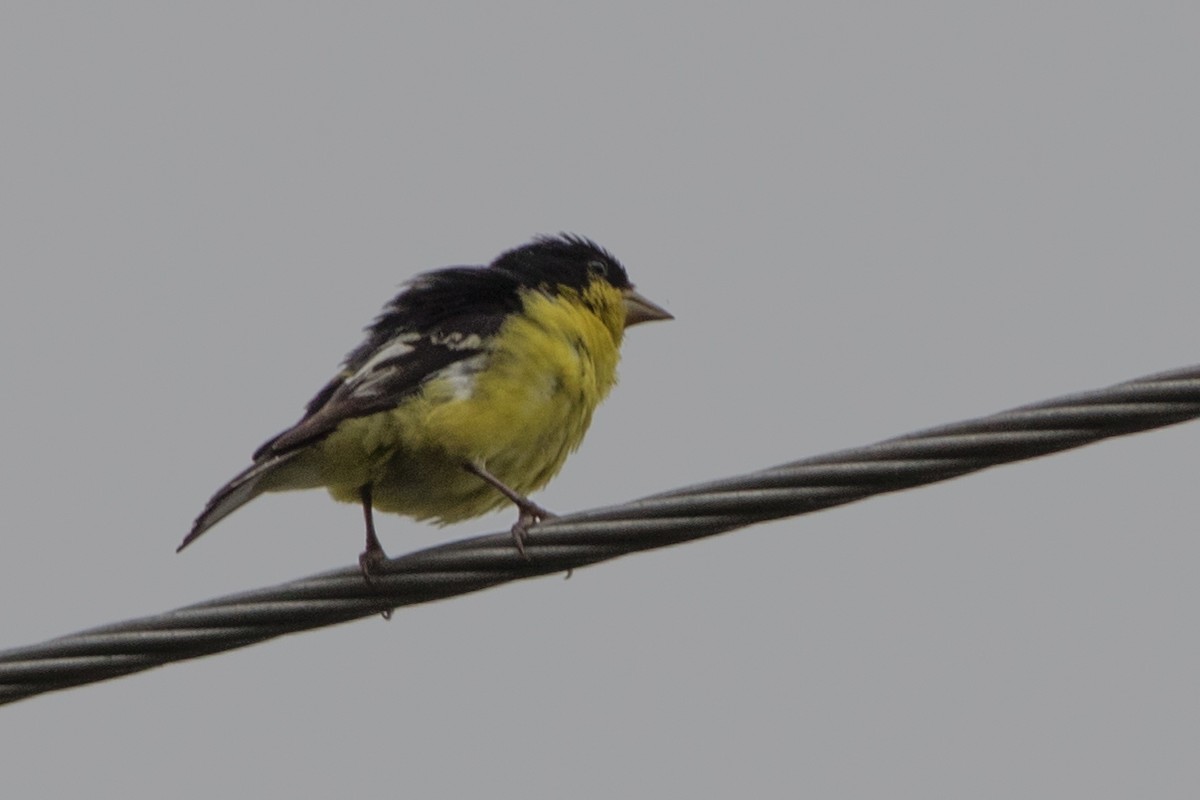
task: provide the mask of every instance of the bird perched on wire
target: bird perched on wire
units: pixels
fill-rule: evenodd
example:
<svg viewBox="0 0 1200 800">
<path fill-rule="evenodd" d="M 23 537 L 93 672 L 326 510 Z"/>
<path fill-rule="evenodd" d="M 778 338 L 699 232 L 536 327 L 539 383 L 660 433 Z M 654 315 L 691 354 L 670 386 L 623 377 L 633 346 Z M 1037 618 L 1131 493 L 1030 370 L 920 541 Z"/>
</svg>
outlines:
<svg viewBox="0 0 1200 800">
<path fill-rule="evenodd" d="M 310 400 L 301 421 L 258 447 L 250 466 L 215 493 L 177 550 L 184 548 L 224 517 L 264 492 L 325 487 L 336 500 L 362 504 L 367 545 L 359 560 L 365 577 L 386 557 L 374 530 L 373 509 L 446 524 L 475 517 L 512 502 L 520 513 L 511 531 L 521 552 L 527 527 L 551 515 L 526 496 L 547 484 L 581 442 L 595 410 L 615 384 L 620 345 L 627 326 L 673 316 L 636 292 L 619 260 L 588 239 L 566 234 L 540 238 L 502 254 L 487 267 L 450 267 L 418 275 L 404 286 L 366 330 L 366 340 L 347 355 L 341 370 Z"/>
</svg>

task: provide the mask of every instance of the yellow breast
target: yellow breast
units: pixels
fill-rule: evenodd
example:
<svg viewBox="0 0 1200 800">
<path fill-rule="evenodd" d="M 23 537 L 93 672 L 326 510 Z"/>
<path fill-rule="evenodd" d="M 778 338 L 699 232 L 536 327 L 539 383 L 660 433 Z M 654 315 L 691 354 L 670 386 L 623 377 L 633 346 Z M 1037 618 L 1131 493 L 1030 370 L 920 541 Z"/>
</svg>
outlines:
<svg viewBox="0 0 1200 800">
<path fill-rule="evenodd" d="M 427 383 L 419 394 L 393 410 L 343 424 L 323 445 L 330 491 L 339 499 L 355 502 L 358 487 L 369 480 L 374 484 L 374 504 L 377 509 L 446 522 L 470 518 L 507 504 L 507 499 L 462 468 L 464 461 L 480 463 L 507 485 L 524 495 L 542 487 L 559 471 L 568 455 L 580 445 L 597 407 L 614 385 L 625 316 L 617 290 L 590 289 L 583 295 L 549 295 L 533 291 L 524 296 L 524 311 L 509 318 L 477 362 L 453 368 Z"/>
</svg>

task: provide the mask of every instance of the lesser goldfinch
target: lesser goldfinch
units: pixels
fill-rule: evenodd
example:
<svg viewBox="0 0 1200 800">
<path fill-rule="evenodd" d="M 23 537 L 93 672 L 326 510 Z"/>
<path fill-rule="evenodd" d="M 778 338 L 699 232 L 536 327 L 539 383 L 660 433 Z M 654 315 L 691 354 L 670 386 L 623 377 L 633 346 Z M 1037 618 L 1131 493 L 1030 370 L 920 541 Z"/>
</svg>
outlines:
<svg viewBox="0 0 1200 800">
<path fill-rule="evenodd" d="M 620 261 L 589 239 L 565 234 L 540 238 L 504 253 L 486 267 L 450 267 L 421 274 L 408 282 L 367 329 L 365 341 L 347 355 L 339 372 L 313 397 L 300 421 L 256 449 L 251 465 L 216 492 L 179 546 L 181 550 L 227 515 L 264 492 L 325 487 L 336 500 L 361 503 L 366 524 L 366 547 L 359 560 L 364 575 L 386 557 L 374 530 L 373 508 L 445 524 L 478 516 L 512 502 L 520 512 L 512 533 L 520 550 L 527 526 L 550 515 L 526 496 L 547 484 L 581 442 L 597 407 L 614 385 L 620 345 L 627 326 L 673 316 L 635 291 Z"/>
</svg>

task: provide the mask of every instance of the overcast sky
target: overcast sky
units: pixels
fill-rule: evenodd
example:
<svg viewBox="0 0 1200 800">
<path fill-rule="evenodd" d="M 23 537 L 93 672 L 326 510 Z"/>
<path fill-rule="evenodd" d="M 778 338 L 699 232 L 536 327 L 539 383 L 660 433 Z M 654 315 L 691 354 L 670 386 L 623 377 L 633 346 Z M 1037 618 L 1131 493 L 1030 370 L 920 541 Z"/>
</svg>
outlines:
<svg viewBox="0 0 1200 800">
<path fill-rule="evenodd" d="M 678 318 L 630 332 L 619 385 L 565 471 L 536 499 L 557 512 L 605 505 L 1200 361 L 1200 103 L 1200 9 L 1181 3 L 741 3 L 704 11 L 696 4 L 373 4 L 7 2 L 0 14 L 0 479 L 0 649 L 351 564 L 362 547 L 360 512 L 317 491 L 258 499 L 179 556 L 173 550 L 204 503 L 264 439 L 290 424 L 399 283 L 424 268 L 486 261 L 535 234 L 568 230 L 594 237 L 623 260 L 640 289 Z M 1185 425 L 587 569 L 399 612 L 0 708 L 0 791 L 7 797 L 579 797 L 1192 798 L 1200 781 L 1200 540 L 1197 491 L 1200 425 Z M 380 536 L 391 554 L 507 527 L 508 512 L 444 529 L 381 515 Z"/>
</svg>

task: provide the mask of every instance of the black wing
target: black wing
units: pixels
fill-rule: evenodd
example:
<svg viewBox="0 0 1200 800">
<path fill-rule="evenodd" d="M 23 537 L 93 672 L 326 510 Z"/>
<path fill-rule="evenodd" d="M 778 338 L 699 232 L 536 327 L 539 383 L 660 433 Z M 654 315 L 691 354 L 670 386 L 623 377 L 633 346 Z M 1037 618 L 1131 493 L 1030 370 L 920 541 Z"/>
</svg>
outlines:
<svg viewBox="0 0 1200 800">
<path fill-rule="evenodd" d="M 262 445 L 253 455 L 255 461 L 276 457 L 317 442 L 333 431 L 341 422 L 393 408 L 435 374 L 454 363 L 486 353 L 489 340 L 510 314 L 521 309 L 518 282 L 506 271 L 477 267 L 454 267 L 427 273 L 412 280 L 386 307 L 368 329 L 365 341 L 347 355 L 342 370 L 311 399 L 300 422 Z"/>
</svg>

